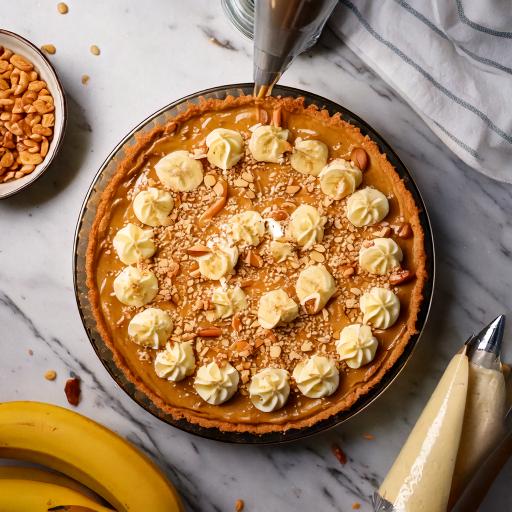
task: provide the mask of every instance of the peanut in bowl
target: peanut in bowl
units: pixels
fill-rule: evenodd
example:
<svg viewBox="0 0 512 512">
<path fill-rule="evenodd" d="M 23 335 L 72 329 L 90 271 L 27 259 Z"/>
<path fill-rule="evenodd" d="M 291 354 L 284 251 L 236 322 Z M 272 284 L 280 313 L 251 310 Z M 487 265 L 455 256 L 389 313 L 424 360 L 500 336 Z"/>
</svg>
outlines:
<svg viewBox="0 0 512 512">
<path fill-rule="evenodd" d="M 58 151 L 63 139 L 66 121 L 66 104 L 64 92 L 54 69 L 41 51 L 23 37 L 5 30 L 0 30 L 0 199 L 8 197 L 27 187 L 43 174 L 50 165 Z"/>
</svg>

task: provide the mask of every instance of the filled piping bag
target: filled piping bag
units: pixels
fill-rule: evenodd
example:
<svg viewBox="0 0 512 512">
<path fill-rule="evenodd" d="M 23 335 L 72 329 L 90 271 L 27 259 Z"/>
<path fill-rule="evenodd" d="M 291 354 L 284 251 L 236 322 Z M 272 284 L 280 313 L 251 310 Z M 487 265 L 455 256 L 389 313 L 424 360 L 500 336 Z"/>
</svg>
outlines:
<svg viewBox="0 0 512 512">
<path fill-rule="evenodd" d="M 495 446 L 503 435 L 503 425 L 505 413 L 505 387 L 499 359 L 504 322 L 504 316 L 496 319 L 477 335 L 470 338 L 462 352 L 454 356 L 415 426 L 380 488 L 374 495 L 374 511 L 407 512 L 444 512 L 450 508 L 449 500 L 454 501 L 476 468 Z"/>
</svg>

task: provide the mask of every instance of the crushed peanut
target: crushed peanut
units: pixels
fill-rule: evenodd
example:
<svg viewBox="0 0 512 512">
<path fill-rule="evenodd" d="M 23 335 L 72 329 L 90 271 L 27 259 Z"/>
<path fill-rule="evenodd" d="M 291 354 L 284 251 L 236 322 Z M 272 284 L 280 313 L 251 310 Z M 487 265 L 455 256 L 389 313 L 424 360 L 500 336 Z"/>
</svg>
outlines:
<svg viewBox="0 0 512 512">
<path fill-rule="evenodd" d="M 44 377 L 47 380 L 52 381 L 56 379 L 57 375 L 56 371 L 52 370 L 49 370 L 45 372 Z"/>
<path fill-rule="evenodd" d="M 69 11 L 68 5 L 67 4 L 63 2 L 59 2 L 57 5 L 58 12 L 61 14 L 67 14 Z"/>
<path fill-rule="evenodd" d="M 50 55 L 54 55 L 56 52 L 56 47 L 52 44 L 45 44 L 41 46 L 41 50 L 46 53 Z"/>
</svg>

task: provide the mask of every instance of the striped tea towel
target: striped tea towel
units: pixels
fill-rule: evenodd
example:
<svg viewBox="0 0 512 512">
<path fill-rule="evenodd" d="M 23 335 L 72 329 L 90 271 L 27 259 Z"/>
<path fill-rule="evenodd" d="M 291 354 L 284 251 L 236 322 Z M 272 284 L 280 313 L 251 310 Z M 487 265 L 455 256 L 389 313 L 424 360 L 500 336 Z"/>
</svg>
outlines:
<svg viewBox="0 0 512 512">
<path fill-rule="evenodd" d="M 341 0 L 329 23 L 332 30 L 385 80 L 406 99 L 444 143 L 471 167 L 495 179 L 512 183 L 512 2 L 508 0 Z"/>
</svg>

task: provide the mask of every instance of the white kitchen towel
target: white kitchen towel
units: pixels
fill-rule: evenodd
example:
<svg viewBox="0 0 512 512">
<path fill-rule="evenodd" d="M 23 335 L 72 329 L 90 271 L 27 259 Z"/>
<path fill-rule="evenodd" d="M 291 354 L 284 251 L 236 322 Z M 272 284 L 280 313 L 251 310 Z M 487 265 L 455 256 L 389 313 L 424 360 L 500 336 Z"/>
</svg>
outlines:
<svg viewBox="0 0 512 512">
<path fill-rule="evenodd" d="M 341 0 L 328 24 L 339 37 L 406 99 L 444 143 L 470 166 L 495 179 L 512 183 L 512 0 Z"/>
</svg>

